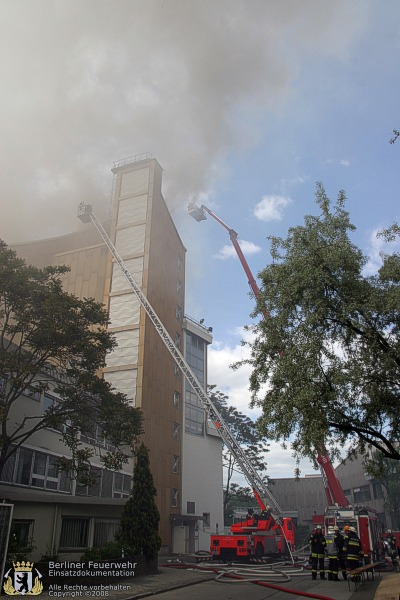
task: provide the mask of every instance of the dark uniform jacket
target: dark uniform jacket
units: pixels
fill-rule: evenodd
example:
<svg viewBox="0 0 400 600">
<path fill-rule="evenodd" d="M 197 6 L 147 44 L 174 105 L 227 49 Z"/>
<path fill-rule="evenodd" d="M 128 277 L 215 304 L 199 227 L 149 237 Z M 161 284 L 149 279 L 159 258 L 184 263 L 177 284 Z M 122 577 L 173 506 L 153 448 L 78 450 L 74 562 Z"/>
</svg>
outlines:
<svg viewBox="0 0 400 600">
<path fill-rule="evenodd" d="M 324 555 L 325 553 L 326 544 L 326 540 L 324 536 L 321 531 L 319 532 L 312 533 L 309 539 L 309 543 L 311 547 L 311 553 L 314 554 L 320 554 Z"/>
</svg>

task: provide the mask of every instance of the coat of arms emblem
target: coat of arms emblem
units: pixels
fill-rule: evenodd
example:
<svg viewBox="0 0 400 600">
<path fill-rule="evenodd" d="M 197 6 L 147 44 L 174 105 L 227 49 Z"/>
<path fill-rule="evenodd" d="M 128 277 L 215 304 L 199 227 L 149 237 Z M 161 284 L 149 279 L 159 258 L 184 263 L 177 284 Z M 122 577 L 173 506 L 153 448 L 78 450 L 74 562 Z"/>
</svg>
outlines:
<svg viewBox="0 0 400 600">
<path fill-rule="evenodd" d="M 5 574 L 4 579 L 6 580 L 3 586 L 4 594 L 11 595 L 39 595 L 43 590 L 42 577 L 38 570 L 34 566 L 33 562 L 25 561 L 13 563 L 13 567 Z"/>
</svg>

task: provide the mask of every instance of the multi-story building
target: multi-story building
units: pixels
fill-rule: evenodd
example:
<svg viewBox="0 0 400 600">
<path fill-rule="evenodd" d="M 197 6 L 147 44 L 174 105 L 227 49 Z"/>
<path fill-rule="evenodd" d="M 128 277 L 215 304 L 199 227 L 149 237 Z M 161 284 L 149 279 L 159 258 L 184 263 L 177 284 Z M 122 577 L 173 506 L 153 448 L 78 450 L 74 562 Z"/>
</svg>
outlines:
<svg viewBox="0 0 400 600">
<path fill-rule="evenodd" d="M 175 551 L 173 540 L 181 547 L 180 527 L 189 527 L 191 539 L 199 526 L 204 529 L 222 518 L 222 471 L 221 442 L 208 432 L 203 410 L 204 431 L 202 435 L 186 437 L 184 422 L 185 396 L 184 378 L 95 228 L 82 224 L 80 231 L 56 238 L 13 245 L 19 256 L 39 267 L 51 264 L 67 264 L 70 268 L 63 281 L 66 290 L 80 297 L 91 297 L 108 307 L 110 321 L 109 330 L 116 336 L 117 346 L 109 355 L 102 375 L 118 390 L 124 392 L 134 405 L 141 408 L 144 418 L 144 442 L 150 450 L 151 467 L 157 491 L 157 502 L 161 517 L 160 531 L 165 551 Z M 190 364 L 194 356 L 185 340 L 198 327 L 195 339 L 202 340 L 203 364 L 202 381 L 206 382 L 206 349 L 211 340 L 210 332 L 194 322 L 184 328 L 185 294 L 185 249 L 161 193 L 162 169 L 154 158 L 128 160 L 115 164 L 111 216 L 105 227 L 118 251 L 181 352 L 186 349 Z M 32 534 L 39 552 L 78 553 L 84 548 L 112 538 L 124 500 L 129 494 L 133 462 L 128 463 L 120 473 L 106 472 L 99 463 L 99 480 L 96 486 L 83 490 L 72 482 L 69 487 L 54 475 L 56 458 L 66 452 L 56 432 L 44 431 L 20 451 L 6 481 L 0 484 L 0 496 L 15 503 L 14 517 L 22 532 Z M 83 441 L 98 446 L 105 443 L 99 431 Z M 38 463 L 45 464 L 45 484 L 38 485 Z M 191 485 L 191 472 L 196 458 L 198 485 Z M 188 510 L 188 502 L 195 502 L 201 511 L 197 515 Z M 51 534 L 44 543 L 43 530 L 49 531 L 49 522 Z M 40 410 L 44 409 L 45 398 L 39 398 Z"/>
</svg>

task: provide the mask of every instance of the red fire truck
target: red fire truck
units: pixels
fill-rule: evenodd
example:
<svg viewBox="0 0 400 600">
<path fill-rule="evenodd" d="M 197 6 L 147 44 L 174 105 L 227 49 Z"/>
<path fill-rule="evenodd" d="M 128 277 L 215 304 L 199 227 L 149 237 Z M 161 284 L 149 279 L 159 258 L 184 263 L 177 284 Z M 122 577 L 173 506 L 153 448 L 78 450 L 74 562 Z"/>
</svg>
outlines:
<svg viewBox="0 0 400 600">
<path fill-rule="evenodd" d="M 240 522 L 232 524 L 230 529 L 231 533 L 228 535 L 211 535 L 210 546 L 210 550 L 213 558 L 228 561 L 240 559 L 248 559 L 252 557 L 260 558 L 266 555 L 273 557 L 291 556 L 291 552 L 294 547 L 294 536 L 293 523 L 291 518 L 282 517 L 279 521 L 274 519 L 271 515 L 265 514 L 269 511 L 262 511 L 260 515 L 255 515 Z"/>
</svg>

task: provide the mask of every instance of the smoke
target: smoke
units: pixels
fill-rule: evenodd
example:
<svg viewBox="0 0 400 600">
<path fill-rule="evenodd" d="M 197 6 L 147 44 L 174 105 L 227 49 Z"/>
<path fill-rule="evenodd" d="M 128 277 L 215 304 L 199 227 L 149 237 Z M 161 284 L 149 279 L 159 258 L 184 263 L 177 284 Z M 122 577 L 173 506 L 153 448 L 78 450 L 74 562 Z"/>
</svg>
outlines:
<svg viewBox="0 0 400 600">
<path fill-rule="evenodd" d="M 207 192 L 226 167 L 224 159 L 229 151 L 248 147 L 258 142 L 258 128 L 263 119 L 274 118 L 289 97 L 299 71 L 300 60 L 315 52 L 343 57 L 363 22 L 365 3 L 350 3 L 346 1 L 296 0 L 204 0 L 197 2 L 181 0 L 3 0 L 0 26 L 2 135 L 0 143 L 2 223 L 0 237 L 9 242 L 59 235 L 75 230 L 79 225 L 75 216 L 77 204 L 83 200 L 94 204 L 100 217 L 106 215 L 111 194 L 112 176 L 110 170 L 115 160 L 149 151 L 164 167 L 164 194 L 171 209 L 187 202 L 188 198 Z"/>
</svg>

